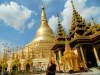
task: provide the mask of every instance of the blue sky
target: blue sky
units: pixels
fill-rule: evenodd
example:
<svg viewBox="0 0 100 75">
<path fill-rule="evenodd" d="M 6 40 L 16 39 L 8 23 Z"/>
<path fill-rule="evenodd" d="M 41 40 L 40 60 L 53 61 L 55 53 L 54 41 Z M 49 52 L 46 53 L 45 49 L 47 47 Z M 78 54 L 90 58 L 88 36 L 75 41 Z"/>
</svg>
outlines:
<svg viewBox="0 0 100 75">
<path fill-rule="evenodd" d="M 40 19 L 41 11 L 42 1 L 40 0 L 0 0 L 0 45 L 2 45 L 2 43 L 6 43 L 6 42 L 13 46 L 14 45 L 22 46 L 31 41 L 32 41 L 35 36 L 35 34 L 40 24 Z M 56 15 L 59 14 L 61 15 L 63 27 L 65 28 L 65 31 L 68 31 L 69 28 L 71 23 L 71 19 L 72 11 L 70 3 L 70 0 L 44 0 L 44 3 L 46 7 L 46 11 L 49 24 L 51 28 L 55 31 L 57 24 L 57 19 Z M 90 21 L 91 17 L 91 16 L 95 18 L 93 19 L 96 19 L 97 23 L 100 23 L 100 0 L 73 0 L 74 2 L 74 4 L 78 12 L 88 21 Z"/>
</svg>

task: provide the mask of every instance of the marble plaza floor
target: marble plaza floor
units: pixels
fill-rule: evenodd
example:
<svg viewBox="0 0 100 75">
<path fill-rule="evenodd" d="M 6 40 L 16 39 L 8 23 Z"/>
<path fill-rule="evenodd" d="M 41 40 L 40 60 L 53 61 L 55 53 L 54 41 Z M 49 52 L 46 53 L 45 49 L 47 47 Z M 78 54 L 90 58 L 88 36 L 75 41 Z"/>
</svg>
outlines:
<svg viewBox="0 0 100 75">
<path fill-rule="evenodd" d="M 88 72 L 75 73 L 71 74 L 67 73 L 56 73 L 56 75 L 100 75 L 100 68 L 90 68 L 88 71 Z M 45 71 L 44 73 L 41 73 L 37 72 L 40 74 L 30 73 L 24 72 L 26 73 L 20 73 L 22 74 L 19 73 L 15 75 L 46 75 Z"/>
<path fill-rule="evenodd" d="M 56 73 L 56 75 L 100 75 L 100 72 L 88 72 L 84 73 L 76 73 L 72 74 L 64 73 Z M 28 74 L 17 74 L 20 75 L 47 75 L 45 73 L 39 74 L 30 74 L 26 73 Z"/>
<path fill-rule="evenodd" d="M 70 74 L 66 73 L 56 73 L 56 75 L 100 75 L 100 67 L 99 69 L 95 68 L 91 68 L 90 70 L 89 68 L 89 72 L 85 72 L 77 73 Z M 23 74 L 16 74 L 19 75 L 46 75 L 46 73 L 37 74 L 31 73 L 25 73 Z"/>
</svg>

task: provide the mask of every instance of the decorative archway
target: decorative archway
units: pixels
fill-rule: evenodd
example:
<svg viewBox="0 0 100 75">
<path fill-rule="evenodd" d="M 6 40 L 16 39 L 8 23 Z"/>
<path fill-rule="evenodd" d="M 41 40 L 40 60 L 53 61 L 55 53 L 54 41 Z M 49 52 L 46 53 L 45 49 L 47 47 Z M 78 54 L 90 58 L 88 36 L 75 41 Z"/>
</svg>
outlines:
<svg viewBox="0 0 100 75">
<path fill-rule="evenodd" d="M 31 68 L 30 64 L 27 63 L 26 66 L 26 71 L 30 72 L 28 71 L 30 71 L 30 66 Z"/>
</svg>

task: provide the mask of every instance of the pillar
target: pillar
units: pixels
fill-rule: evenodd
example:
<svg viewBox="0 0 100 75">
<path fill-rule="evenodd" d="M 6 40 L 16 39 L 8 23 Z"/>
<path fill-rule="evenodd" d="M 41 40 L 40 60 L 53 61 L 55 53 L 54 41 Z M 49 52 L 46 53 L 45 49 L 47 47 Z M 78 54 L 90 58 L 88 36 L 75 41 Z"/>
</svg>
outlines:
<svg viewBox="0 0 100 75">
<path fill-rule="evenodd" d="M 71 62 L 70 59 L 67 59 L 67 64 L 66 62 L 67 66 L 67 71 L 68 73 L 71 69 L 72 70 Z"/>
<path fill-rule="evenodd" d="M 65 65 L 66 62 L 64 60 L 64 74 L 66 71 L 66 63 Z"/>
<path fill-rule="evenodd" d="M 72 67 L 74 67 L 74 71 L 79 71 L 79 67 L 78 60 L 77 58 L 72 59 L 75 60 L 73 62 L 74 66 Z"/>
<path fill-rule="evenodd" d="M 93 50 L 96 60 L 98 66 L 100 66 L 100 62 L 97 52 L 96 48 L 94 46 Z"/>
<path fill-rule="evenodd" d="M 68 59 L 70 60 L 70 64 L 71 70 L 74 70 L 73 66 L 73 62 L 72 58 Z"/>
<path fill-rule="evenodd" d="M 82 47 L 80 45 L 80 50 L 82 58 L 83 64 L 84 62 L 84 67 L 87 68 L 85 57 L 83 51 Z"/>
</svg>

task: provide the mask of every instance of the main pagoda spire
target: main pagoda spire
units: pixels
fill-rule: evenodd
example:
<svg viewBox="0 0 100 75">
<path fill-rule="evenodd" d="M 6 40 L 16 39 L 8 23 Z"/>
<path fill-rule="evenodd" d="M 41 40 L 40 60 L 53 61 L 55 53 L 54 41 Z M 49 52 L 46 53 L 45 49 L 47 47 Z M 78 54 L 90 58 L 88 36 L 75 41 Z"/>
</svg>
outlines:
<svg viewBox="0 0 100 75">
<path fill-rule="evenodd" d="M 78 35 L 83 35 L 84 31 L 85 33 L 85 27 L 86 29 L 85 25 L 86 27 L 85 18 L 84 20 L 76 10 L 72 0 L 71 1 L 71 2 L 73 10 L 72 19 L 72 23 L 70 31 L 70 38 L 75 38 L 77 34 Z"/>
<path fill-rule="evenodd" d="M 46 15 L 45 8 L 46 7 L 42 6 L 42 10 L 41 17 L 41 23 L 43 21 L 47 21 Z"/>
<path fill-rule="evenodd" d="M 45 39 L 44 38 L 46 39 L 50 39 L 46 37 L 52 37 L 53 35 L 53 33 L 51 29 L 48 24 L 47 17 L 46 16 L 45 7 L 43 5 L 41 14 L 41 18 L 40 22 L 41 20 L 40 26 L 36 34 L 36 39 L 35 40 Z"/>
</svg>

